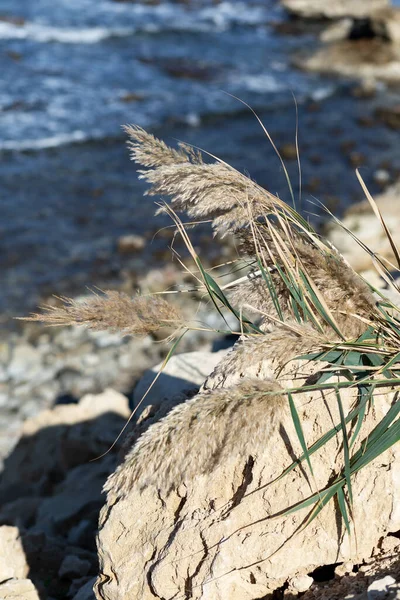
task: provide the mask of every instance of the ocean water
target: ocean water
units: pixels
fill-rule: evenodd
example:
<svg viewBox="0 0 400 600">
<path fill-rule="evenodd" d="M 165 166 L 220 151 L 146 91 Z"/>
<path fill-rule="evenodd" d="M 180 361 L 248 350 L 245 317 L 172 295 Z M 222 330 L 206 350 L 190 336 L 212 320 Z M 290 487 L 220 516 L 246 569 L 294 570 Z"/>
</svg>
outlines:
<svg viewBox="0 0 400 600">
<path fill-rule="evenodd" d="M 375 122 L 370 128 L 360 126 L 359 117 L 370 114 L 376 102 L 354 96 L 351 82 L 302 72 L 292 67 L 292 56 L 316 46 L 316 30 L 310 26 L 293 35 L 280 34 L 276 25 L 288 21 L 277 0 L 192 1 L 187 3 L 161 2 L 155 5 L 107 0 L 2 0 L 0 11 L 0 273 L 0 315 L 18 314 L 32 308 L 47 295 L 120 280 L 122 269 L 143 271 L 160 262 L 162 240 L 152 238 L 155 231 L 166 224 L 162 219 L 151 221 L 154 207 L 151 200 L 143 198 L 144 186 L 138 182 L 126 149 L 122 124 L 135 123 L 152 130 L 172 143 L 177 139 L 187 141 L 221 156 L 282 197 L 288 198 L 287 185 L 280 164 L 253 115 L 243 103 L 249 103 L 259 114 L 279 147 L 294 144 L 296 125 L 295 97 L 298 107 L 304 193 L 308 192 L 310 213 L 319 212 L 312 203 L 317 197 L 340 210 L 361 196 L 348 152 L 362 152 L 365 156 L 365 178 L 374 187 L 374 172 L 386 164 L 393 176 L 399 159 L 393 156 L 397 143 L 396 133 Z M 115 250 L 118 237 L 131 232 L 145 234 L 151 242 L 144 255 L 129 258 L 119 257 Z M 298 191 L 297 161 L 288 156 L 288 168 Z"/>
<path fill-rule="evenodd" d="M 238 110 L 238 102 L 228 94 L 234 95 L 259 107 L 271 103 L 278 103 L 293 89 L 299 98 L 311 93 L 329 93 L 329 87 L 315 88 L 315 79 L 289 69 L 280 39 L 273 34 L 273 23 L 282 18 L 279 4 L 270 0 L 211 3 L 195 2 L 184 4 L 163 3 L 154 6 L 108 0 L 18 0 L 3 0 L 1 11 L 9 19 L 0 23 L 0 51 L 3 57 L 0 96 L 0 150 L 34 150 L 87 140 L 98 140 L 118 133 L 121 124 L 131 119 L 147 128 L 162 123 L 170 116 L 195 125 L 208 113 L 224 113 Z M 285 52 L 291 49 L 286 39 Z"/>
</svg>

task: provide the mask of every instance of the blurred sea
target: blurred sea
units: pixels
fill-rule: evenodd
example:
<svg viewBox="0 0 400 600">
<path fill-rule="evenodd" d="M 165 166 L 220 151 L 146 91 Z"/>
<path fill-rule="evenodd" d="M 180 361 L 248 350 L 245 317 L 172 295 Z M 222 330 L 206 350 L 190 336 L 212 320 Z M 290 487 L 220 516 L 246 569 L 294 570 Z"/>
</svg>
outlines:
<svg viewBox="0 0 400 600">
<path fill-rule="evenodd" d="M 278 160 L 253 115 L 237 98 L 249 103 L 259 114 L 279 148 L 283 148 L 296 189 L 298 177 L 293 151 L 296 123 L 295 96 L 299 109 L 299 133 L 305 200 L 317 197 L 338 212 L 362 195 L 353 172 L 358 152 L 366 181 L 374 192 L 378 191 L 373 174 L 384 167 L 392 179 L 400 168 L 397 133 L 377 121 L 365 126 L 360 117 L 372 114 L 376 105 L 399 92 L 382 87 L 373 98 L 359 97 L 352 82 L 298 71 L 291 66 L 291 57 L 315 46 L 317 32 L 314 25 L 284 30 L 287 17 L 276 0 L 230 0 L 217 3 L 197 0 L 185 3 L 146 4 L 103 0 L 1 0 L 0 17 L 0 309 L 1 315 L 26 313 L 48 294 L 72 291 L 90 285 L 117 282 L 127 260 L 131 269 L 144 270 L 160 262 L 160 249 L 166 242 L 156 236 L 143 255 L 133 259 L 119 256 L 115 250 L 117 237 L 130 233 L 146 234 L 151 242 L 154 232 L 166 222 L 161 218 L 150 220 L 155 209 L 152 200 L 141 197 L 145 186 L 139 183 L 126 149 L 121 124 L 135 122 L 171 142 L 177 139 L 198 145 L 239 167 L 279 196 L 288 198 L 287 185 Z M 304 205 L 312 214 L 319 211 L 313 204 Z"/>
</svg>

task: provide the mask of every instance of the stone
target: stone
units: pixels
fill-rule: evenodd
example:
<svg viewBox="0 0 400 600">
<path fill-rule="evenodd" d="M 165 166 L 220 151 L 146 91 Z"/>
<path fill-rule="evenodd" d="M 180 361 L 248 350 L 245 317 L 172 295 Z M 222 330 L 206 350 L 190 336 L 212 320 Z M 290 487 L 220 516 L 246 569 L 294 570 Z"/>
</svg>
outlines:
<svg viewBox="0 0 400 600">
<path fill-rule="evenodd" d="M 91 338 L 97 347 L 102 349 L 114 346 L 119 346 L 123 337 L 120 333 L 114 333 L 107 331 L 93 331 L 89 333 Z"/>
<path fill-rule="evenodd" d="M 345 227 L 351 230 L 365 245 L 378 254 L 395 264 L 395 258 L 390 243 L 384 230 L 378 219 L 373 212 L 370 203 L 366 200 L 352 206 L 341 221 Z M 356 271 L 361 272 L 375 269 L 372 259 L 352 237 L 338 224 L 331 222 L 325 227 L 325 233 L 327 237 Z M 374 199 L 397 245 L 400 245 L 400 215 L 399 211 L 400 193 L 400 182 L 398 182 Z"/>
<path fill-rule="evenodd" d="M 331 24 L 321 33 L 320 37 L 321 41 L 325 43 L 329 43 L 339 41 L 348 38 L 351 32 L 353 25 L 353 20 L 350 18 L 343 18 L 335 21 Z"/>
<path fill-rule="evenodd" d="M 27 498 L 23 497 L 9 503 L 5 503 L 0 506 L 0 521 L 1 523 L 14 526 L 20 529 L 27 529 L 35 520 L 37 511 L 40 504 L 40 498 L 32 497 Z"/>
<path fill-rule="evenodd" d="M 400 10 L 394 6 L 387 9 L 379 11 L 374 17 L 372 23 L 376 30 L 376 32 L 397 45 L 400 41 Z"/>
<path fill-rule="evenodd" d="M 60 578 L 67 578 L 72 579 L 86 576 L 89 571 L 91 567 L 91 563 L 87 560 L 81 559 L 79 557 L 72 555 L 66 555 L 61 565 L 58 573 Z"/>
<path fill-rule="evenodd" d="M 400 514 L 392 509 L 400 504 L 400 448 L 393 446 L 379 461 L 379 465 L 371 463 L 355 474 L 353 481 L 353 515 L 355 531 L 362 531 L 356 547 L 343 526 L 338 528 L 340 517 L 334 502 L 328 503 L 315 519 L 304 529 L 304 521 L 309 514 L 310 506 L 284 517 L 283 510 L 310 496 L 315 487 L 322 490 L 343 465 L 341 436 L 334 437 L 311 458 L 315 479 L 312 483 L 302 469 L 295 468 L 288 477 L 278 479 L 281 473 L 302 450 L 296 434 L 289 408 L 285 407 L 279 426 L 266 433 L 265 445 L 258 446 L 245 457 L 239 453 L 226 457 L 209 472 L 195 477 L 168 492 L 151 484 L 144 487 L 132 485 L 124 494 L 111 490 L 100 514 L 98 542 L 100 573 L 95 586 L 97 600 L 149 600 L 185 596 L 197 600 L 252 600 L 266 596 L 290 581 L 299 588 L 311 584 L 308 575 L 319 566 L 369 557 L 379 539 L 400 528 Z M 296 395 L 295 401 L 308 447 L 341 419 L 335 402 L 327 404 L 325 395 L 314 391 Z M 207 379 L 204 389 L 231 388 L 245 377 L 265 379 L 271 376 L 273 358 L 264 357 L 243 365 L 241 369 L 227 367 L 233 356 L 227 355 Z M 392 400 L 391 391 L 383 392 L 363 424 L 366 437 L 386 413 Z M 280 371 L 280 380 L 290 387 L 295 379 L 297 386 L 313 375 L 309 363 L 304 373 L 296 360 Z M 350 389 L 341 395 L 345 415 L 356 399 L 357 392 Z M 123 463 L 124 477 L 129 473 L 129 461 Z M 182 448 L 185 460 L 190 461 L 192 456 Z M 148 456 L 150 470 L 158 468 Z"/>
<path fill-rule="evenodd" d="M 46 410 L 25 422 L 22 428 L 22 436 L 11 455 L 5 461 L 4 471 L 0 477 L 0 494 L 8 503 L 19 497 L 40 494 L 46 491 L 49 485 L 54 485 L 54 476 L 60 482 L 72 467 L 86 463 L 93 459 L 97 458 L 109 449 L 117 437 L 130 414 L 127 398 L 114 390 L 108 389 L 101 394 L 84 396 L 78 404 L 59 405 L 50 410 Z"/>
<path fill-rule="evenodd" d="M 95 600 L 95 597 L 93 589 L 94 584 L 96 580 L 95 576 L 94 578 L 92 578 L 83 585 L 73 598 L 73 600 Z"/>
<path fill-rule="evenodd" d="M 384 552 L 396 552 L 398 553 L 400 549 L 400 538 L 389 535 L 382 540 L 381 546 L 381 550 Z"/>
<path fill-rule="evenodd" d="M 335 568 L 335 575 L 339 577 L 342 577 L 347 574 L 352 573 L 354 565 L 349 562 L 345 562 L 347 563 L 343 563 Z"/>
<path fill-rule="evenodd" d="M 9 579 L 23 579 L 28 575 L 29 569 L 26 559 L 22 542 L 18 528 L 12 526 L 4 525 L 0 527 L 0 582 L 3 582 Z"/>
<path fill-rule="evenodd" d="M 311 586 L 314 582 L 313 578 L 307 575 L 302 576 L 294 577 L 288 579 L 288 591 L 293 592 L 302 593 L 307 591 Z"/>
<path fill-rule="evenodd" d="M 11 579 L 3 583 L 0 583 L 0 600 L 40 600 L 39 595 L 34 585 L 31 580 L 27 579 Z"/>
<path fill-rule="evenodd" d="M 91 523 L 91 529 L 94 534 L 97 513 L 103 503 L 102 488 L 108 476 L 115 469 L 116 459 L 115 454 L 109 454 L 101 459 L 78 466 L 69 471 L 64 480 L 55 487 L 51 496 L 43 498 L 38 509 L 35 525 L 35 529 L 45 532 L 50 535 L 56 535 L 64 532 L 66 527 L 78 523 L 89 516 L 96 515 L 95 521 Z"/>
<path fill-rule="evenodd" d="M 334 19 L 346 17 L 363 18 L 373 15 L 377 11 L 387 8 L 389 5 L 389 0 L 335 0 L 335 2 L 326 2 L 319 0 L 282 0 L 282 5 L 289 11 L 302 17 L 311 18 L 325 18 Z"/>
<path fill-rule="evenodd" d="M 376 81 L 395 83 L 400 81 L 400 44 L 390 44 L 379 38 L 372 39 L 346 40 L 331 43 L 321 47 L 314 52 L 299 54 L 293 58 L 294 65 L 306 71 L 328 74 L 332 74 L 359 80 L 373 89 Z"/>
<path fill-rule="evenodd" d="M 17 382 L 23 382 L 28 381 L 37 375 L 41 368 L 41 356 L 39 350 L 28 344 L 22 344 L 14 348 L 10 364 L 8 365 L 7 374 L 9 378 Z"/>
<path fill-rule="evenodd" d="M 375 116 L 384 123 L 391 128 L 396 130 L 400 129 L 400 105 L 399 104 L 392 106 L 388 106 L 378 107 L 375 111 Z"/>
<path fill-rule="evenodd" d="M 163 363 L 160 363 L 151 369 L 145 372 L 142 378 L 138 383 L 134 390 L 133 399 L 134 406 L 137 406 L 148 390 L 149 391 L 141 405 L 144 409 L 147 405 L 154 404 L 159 404 L 164 398 L 169 399 L 185 392 L 190 392 L 197 391 L 206 378 L 212 371 L 216 365 L 226 354 L 228 350 L 224 349 L 214 353 L 200 351 L 175 355 L 170 359 L 161 372 Z M 156 380 L 159 371 L 160 374 Z"/>
<path fill-rule="evenodd" d="M 394 585 L 396 582 L 393 577 L 388 575 L 381 579 L 376 580 L 368 586 L 368 600 L 385 600 L 391 598 L 396 598 L 396 596 L 390 595 Z M 400 591 L 400 586 L 397 584 L 397 590 Z"/>
<path fill-rule="evenodd" d="M 122 236 L 117 240 L 117 249 L 120 254 L 133 254 L 139 251 L 143 250 L 146 244 L 146 240 L 143 236 L 132 234 L 128 235 Z"/>
</svg>

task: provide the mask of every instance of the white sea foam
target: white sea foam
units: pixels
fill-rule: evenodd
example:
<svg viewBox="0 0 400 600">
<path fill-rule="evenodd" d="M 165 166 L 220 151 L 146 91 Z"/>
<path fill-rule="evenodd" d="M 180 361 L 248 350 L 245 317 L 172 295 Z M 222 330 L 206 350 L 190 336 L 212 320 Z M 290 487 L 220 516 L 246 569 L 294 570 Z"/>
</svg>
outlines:
<svg viewBox="0 0 400 600">
<path fill-rule="evenodd" d="M 70 133 L 56 135 L 37 139 L 21 140 L 10 140 L 0 141 L 0 151 L 18 151 L 37 150 L 53 148 L 67 144 L 85 141 L 91 138 L 86 133 L 80 130 L 77 130 Z"/>
<path fill-rule="evenodd" d="M 229 2 L 225 1 L 214 6 L 205 8 L 200 11 L 200 18 L 207 19 L 213 22 L 222 29 L 227 27 L 233 23 L 238 23 L 250 25 L 258 25 L 266 20 L 266 15 L 265 9 L 259 6 L 252 6 L 243 2 Z"/>
<path fill-rule="evenodd" d="M 0 39 L 31 39 L 40 42 L 55 42 L 75 44 L 92 44 L 111 37 L 125 37 L 135 33 L 135 29 L 131 27 L 123 27 L 111 29 L 102 27 L 84 28 L 60 28 L 34 23 L 27 23 L 21 26 L 10 23 L 0 22 Z"/>
<path fill-rule="evenodd" d="M 320 102 L 328 98 L 334 94 L 336 89 L 337 88 L 333 85 L 329 85 L 325 86 L 319 87 L 312 91 L 310 95 L 313 101 Z"/>
<path fill-rule="evenodd" d="M 267 12 L 264 7 L 250 5 L 243 2 L 234 2 L 224 1 L 214 6 L 209 6 L 193 11 L 175 4 L 162 4 L 158 6 L 149 6 L 137 4 L 100 3 L 98 7 L 99 15 L 121 14 L 119 20 L 122 25 L 83 27 L 60 27 L 46 23 L 36 22 L 27 22 L 21 25 L 9 22 L 0 22 L 0 39 L 30 39 L 40 42 L 56 42 L 70 44 L 93 44 L 112 37 L 127 37 L 138 31 L 145 31 L 153 33 L 170 29 L 185 31 L 207 31 L 214 29 L 221 31 L 227 30 L 234 24 L 241 24 L 257 26 L 266 22 Z M 67 6 L 73 15 L 78 10 L 79 4 Z M 126 26 L 124 22 L 135 22 L 135 26 Z M 89 4 L 84 12 L 88 12 Z"/>
<path fill-rule="evenodd" d="M 258 93 L 268 93 L 281 91 L 287 87 L 282 80 L 270 73 L 261 73 L 259 74 L 254 74 L 242 75 L 238 77 L 236 75 L 233 81 L 239 89 L 244 89 L 251 92 Z"/>
</svg>

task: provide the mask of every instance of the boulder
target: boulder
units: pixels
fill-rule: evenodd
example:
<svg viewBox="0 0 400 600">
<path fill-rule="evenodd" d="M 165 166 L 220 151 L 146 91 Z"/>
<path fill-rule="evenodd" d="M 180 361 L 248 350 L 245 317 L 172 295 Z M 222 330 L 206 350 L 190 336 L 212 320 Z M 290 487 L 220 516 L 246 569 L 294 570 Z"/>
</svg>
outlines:
<svg viewBox="0 0 400 600">
<path fill-rule="evenodd" d="M 60 567 L 58 574 L 60 578 L 74 579 L 86 576 L 91 568 L 91 564 L 89 560 L 82 559 L 74 555 L 68 554 L 64 559 Z"/>
<path fill-rule="evenodd" d="M 85 463 L 100 456 L 110 448 L 130 414 L 127 397 L 113 390 L 109 389 L 99 395 L 87 394 L 76 404 L 60 405 L 42 412 L 25 422 L 22 429 L 22 436 L 13 452 L 5 461 L 4 471 L 0 477 L 0 493 L 4 502 L 11 502 L 20 497 L 36 494 L 48 493 L 52 487 L 63 479 L 71 468 Z"/>
<path fill-rule="evenodd" d="M 344 40 L 324 45 L 313 52 L 293 57 L 294 65 L 304 70 L 321 73 L 332 74 L 361 80 L 368 83 L 370 88 L 375 81 L 396 82 L 400 81 L 400 44 L 390 44 L 379 38 L 374 39 Z"/>
<path fill-rule="evenodd" d="M 355 475 L 352 481 L 354 501 L 353 524 L 356 534 L 348 535 L 335 502 L 329 502 L 315 520 L 303 528 L 311 508 L 305 508 L 285 516 L 283 512 L 327 485 L 334 474 L 343 468 L 342 436 L 334 437 L 311 457 L 314 477 L 304 464 L 295 468 L 288 476 L 278 479 L 282 472 L 302 451 L 288 406 L 284 407 L 274 428 L 269 425 L 278 411 L 278 404 L 265 407 L 265 421 L 257 421 L 259 442 L 251 438 L 240 439 L 240 426 L 237 430 L 237 454 L 226 456 L 211 470 L 184 481 L 169 492 L 153 484 L 124 486 L 123 491 L 109 487 L 107 502 L 100 515 L 98 543 L 100 574 L 94 587 L 97 600 L 153 600 L 159 598 L 183 597 L 198 600 L 252 600 L 266 597 L 284 584 L 296 592 L 306 590 L 311 582 L 306 576 L 319 566 L 340 562 L 360 562 L 362 558 L 370 556 L 376 543 L 389 531 L 398 531 L 400 524 L 400 450 L 395 446 L 379 458 L 378 465 L 371 463 Z M 295 395 L 294 399 L 308 446 L 341 420 L 334 395 L 314 391 Z M 248 377 L 266 381 L 272 374 L 275 360 L 273 347 L 270 358 L 256 357 L 239 368 L 234 363 L 236 348 L 216 368 L 203 387 L 212 390 L 230 388 Z M 280 379 L 287 386 L 298 385 L 316 373 L 311 364 L 292 360 L 281 372 Z M 363 424 L 361 438 L 367 436 L 387 411 L 393 397 L 387 389 L 378 398 Z M 199 453 L 207 439 L 193 439 L 192 453 L 182 447 L 183 461 L 197 460 L 193 453 L 197 443 Z M 345 414 L 357 398 L 354 389 L 342 394 Z M 130 462 L 126 459 L 119 472 L 125 481 L 135 478 L 130 473 Z M 178 434 L 176 440 L 165 440 L 165 453 L 170 452 L 168 443 L 180 443 Z M 148 470 L 157 469 L 149 456 Z M 219 425 L 213 422 L 209 435 L 215 435 L 213 429 Z"/>
<path fill-rule="evenodd" d="M 283 6 L 289 11 L 302 17 L 311 18 L 326 18 L 333 19 L 345 17 L 364 18 L 368 17 L 380 10 L 387 8 L 389 5 L 389 0 L 336 0 L 333 2 L 326 2 L 319 0 L 282 0 Z"/>
<path fill-rule="evenodd" d="M 10 579 L 23 579 L 28 575 L 29 569 L 20 535 L 18 528 L 10 526 L 4 525 L 0 527 L 0 583 Z"/>
<path fill-rule="evenodd" d="M 146 246 L 146 241 L 144 237 L 133 234 L 122 236 L 117 240 L 117 249 L 120 254 L 134 254 L 142 250 Z"/>
<path fill-rule="evenodd" d="M 343 225 L 354 233 L 362 242 L 376 253 L 394 264 L 396 261 L 388 238 L 381 224 L 375 215 L 368 201 L 364 200 L 349 209 L 342 220 Z M 371 256 L 338 224 L 331 222 L 326 226 L 325 233 L 328 238 L 356 271 L 363 272 L 375 268 Z M 390 187 L 383 193 L 374 199 L 397 245 L 400 246 L 400 181 Z"/>
<path fill-rule="evenodd" d="M 101 491 L 107 476 L 115 469 L 116 459 L 115 454 L 109 454 L 101 459 L 76 467 L 69 472 L 64 480 L 53 489 L 51 496 L 42 499 L 36 516 L 35 529 L 39 531 L 43 531 L 50 535 L 62 534 L 71 527 L 79 524 L 83 516 L 90 517 L 93 532 L 94 531 L 98 512 L 103 502 Z"/>
<path fill-rule="evenodd" d="M 0 583 L 0 600 L 40 600 L 39 594 L 36 589 L 31 580 L 27 579 L 10 579 L 4 583 Z"/>
<path fill-rule="evenodd" d="M 368 586 L 368 600 L 394 600 L 400 596 L 400 586 L 392 576 L 387 575 L 384 578 L 376 580 Z"/>
</svg>

